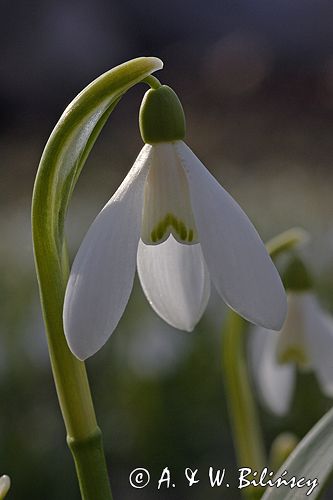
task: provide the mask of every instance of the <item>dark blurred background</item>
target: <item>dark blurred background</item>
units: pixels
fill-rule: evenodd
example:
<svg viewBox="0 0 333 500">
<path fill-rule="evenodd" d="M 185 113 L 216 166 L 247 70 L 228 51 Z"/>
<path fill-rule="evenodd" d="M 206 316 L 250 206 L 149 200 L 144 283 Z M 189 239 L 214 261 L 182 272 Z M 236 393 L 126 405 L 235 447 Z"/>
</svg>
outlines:
<svg viewBox="0 0 333 500">
<path fill-rule="evenodd" d="M 47 0 L 17 1 L 2 0 L 0 24 L 1 61 L 0 66 L 0 227 L 0 473 L 10 474 L 13 484 L 8 499 L 79 499 L 79 494 L 51 376 L 34 272 L 30 228 L 30 205 L 33 183 L 43 146 L 66 105 L 95 77 L 119 63 L 141 55 L 161 57 L 166 67 L 156 76 L 175 89 L 182 101 L 187 118 L 187 143 L 247 212 L 265 240 L 296 224 L 308 230 L 313 238 L 303 253 L 315 276 L 317 291 L 324 306 L 333 311 L 332 141 L 333 123 L 333 3 L 329 0 L 255 0 L 157 1 Z M 226 494 L 203 483 L 187 489 L 182 471 L 188 466 L 206 471 L 208 466 L 236 468 L 220 367 L 220 332 L 226 309 L 214 292 L 205 316 L 192 335 L 179 332 L 164 324 L 149 307 L 137 282 L 128 308 L 110 342 L 87 364 L 99 422 L 103 432 L 115 499 L 219 498 Z M 77 187 L 68 218 L 68 237 L 73 256 L 88 226 L 121 181 L 142 146 L 137 123 L 138 109 L 146 87 L 139 85 L 120 102 L 92 152 Z M 322 397 L 313 376 L 301 377 L 289 417 L 279 419 L 260 409 L 267 445 L 283 430 L 293 430 L 300 438 L 332 404 Z M 130 488 L 127 477 L 132 469 L 143 466 L 151 470 L 152 485 L 142 491 Z M 156 483 L 165 465 L 170 468 L 178 488 L 156 492 Z M 227 499 L 240 498 L 236 488 L 229 488 Z"/>
</svg>

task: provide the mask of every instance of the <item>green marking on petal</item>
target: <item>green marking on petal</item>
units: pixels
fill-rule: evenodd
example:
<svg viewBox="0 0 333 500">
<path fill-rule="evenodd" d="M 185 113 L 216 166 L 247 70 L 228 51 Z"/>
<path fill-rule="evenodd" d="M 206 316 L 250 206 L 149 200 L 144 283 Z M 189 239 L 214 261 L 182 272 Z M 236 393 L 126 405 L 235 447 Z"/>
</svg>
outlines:
<svg viewBox="0 0 333 500">
<path fill-rule="evenodd" d="M 164 236 L 165 232 L 165 221 L 161 221 L 158 225 L 156 230 L 157 234 L 157 239 L 160 240 Z"/>
<path fill-rule="evenodd" d="M 185 224 L 181 221 L 180 221 L 178 233 L 180 237 L 182 240 L 186 240 L 187 236 L 187 232 Z"/>
<path fill-rule="evenodd" d="M 155 228 L 151 233 L 151 240 L 155 243 L 157 242 L 157 238 L 156 231 Z"/>
<path fill-rule="evenodd" d="M 186 227 L 185 223 L 181 220 L 177 219 L 172 213 L 167 213 L 165 217 L 157 223 L 151 233 L 151 239 L 153 243 L 157 243 L 159 241 L 163 239 L 169 228 L 173 228 L 181 240 L 185 242 L 185 241 L 192 242 L 194 238 L 194 230 Z"/>
<path fill-rule="evenodd" d="M 284 350 L 278 357 L 278 362 L 281 364 L 291 363 L 295 363 L 299 365 L 301 367 L 308 365 L 309 361 L 308 356 L 307 356 L 305 351 L 298 346 L 291 346 Z"/>
<path fill-rule="evenodd" d="M 174 217 L 171 213 L 168 213 L 165 217 L 165 219 L 164 219 L 166 227 L 169 227 L 167 226 L 172 225 Z"/>
<path fill-rule="evenodd" d="M 174 228 L 177 233 L 178 233 L 179 229 L 179 223 L 177 219 L 172 215 L 172 222 L 171 224 L 173 228 Z"/>
</svg>

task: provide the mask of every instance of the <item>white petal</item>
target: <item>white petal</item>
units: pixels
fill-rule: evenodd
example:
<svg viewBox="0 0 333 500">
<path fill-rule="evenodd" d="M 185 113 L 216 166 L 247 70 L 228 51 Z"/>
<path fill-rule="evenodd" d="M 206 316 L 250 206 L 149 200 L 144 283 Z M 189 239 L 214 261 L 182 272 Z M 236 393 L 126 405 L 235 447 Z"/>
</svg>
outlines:
<svg viewBox="0 0 333 500">
<path fill-rule="evenodd" d="M 200 242 L 204 256 L 211 278 L 220 294 L 229 306 L 249 321 L 273 330 L 280 330 L 286 314 L 287 306 L 285 293 L 278 273 L 268 254 L 264 245 L 254 227 L 246 215 L 232 197 L 226 192 L 187 146 L 182 141 L 178 141 L 175 145 L 187 176 L 189 184 L 192 206 Z"/>
<path fill-rule="evenodd" d="M 277 358 L 281 363 L 288 362 L 295 362 L 298 366 L 304 370 L 310 369 L 312 364 L 312 357 L 309 351 L 305 328 L 305 304 L 303 298 L 304 294 L 288 292 L 288 308 L 286 320 L 280 332 L 277 348 Z"/>
<path fill-rule="evenodd" d="M 313 369 L 318 378 L 322 391 L 329 397 L 333 397 L 333 319 L 322 310 L 314 295 L 311 293 L 302 294 L 303 305 L 304 303 L 305 329 L 306 336 L 311 356 Z"/>
<path fill-rule="evenodd" d="M 101 211 L 89 229 L 80 247 L 73 264 L 66 291 L 64 306 L 64 329 L 68 344 L 73 353 L 80 359 L 85 359 L 93 354 L 102 347 L 117 325 L 127 304 L 132 287 L 135 274 L 137 248 L 140 235 L 144 185 L 150 161 L 151 147 L 146 145 L 143 149 L 123 182 L 111 199 Z"/>
<path fill-rule="evenodd" d="M 137 259 L 138 272 L 142 287 L 149 302 L 157 314 L 168 323 L 178 329 L 191 331 L 202 316 L 207 304 L 210 293 L 210 282 L 209 277 L 199 244 L 193 245 L 184 245 L 177 242 L 171 235 L 164 243 L 157 245 L 146 245 L 140 240 Z"/>
<path fill-rule="evenodd" d="M 2 475 L 0 478 L 0 499 L 5 498 L 9 490 L 11 485 L 11 481 L 8 475 Z"/>
<path fill-rule="evenodd" d="M 256 328 L 251 335 L 250 340 L 250 357 L 254 376 L 254 380 L 263 403 L 275 414 L 281 416 L 285 415 L 288 411 L 293 393 L 295 381 L 295 368 L 293 364 L 287 364 L 281 365 L 277 363 L 276 352 L 279 333 L 261 328 Z"/>
<path fill-rule="evenodd" d="M 147 244 L 159 244 L 167 240 L 171 233 L 178 242 L 191 244 L 198 243 L 196 230 L 191 205 L 188 184 L 186 176 L 175 149 L 174 143 L 160 143 L 152 146 L 151 165 L 145 186 L 144 195 L 144 203 L 141 236 L 142 241 Z"/>
</svg>

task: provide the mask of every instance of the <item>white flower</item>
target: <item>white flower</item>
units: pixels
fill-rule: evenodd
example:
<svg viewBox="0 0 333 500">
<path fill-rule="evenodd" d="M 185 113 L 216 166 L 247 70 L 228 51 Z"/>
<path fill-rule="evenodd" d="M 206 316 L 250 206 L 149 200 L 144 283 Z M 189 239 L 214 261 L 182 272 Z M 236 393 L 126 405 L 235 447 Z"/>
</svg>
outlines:
<svg viewBox="0 0 333 500">
<path fill-rule="evenodd" d="M 4 475 L 0 477 L 0 500 L 3 500 L 6 496 L 10 488 L 11 483 L 10 478 L 6 475 Z"/>
<path fill-rule="evenodd" d="M 145 145 L 122 184 L 91 225 L 77 254 L 69 277 L 64 304 L 64 329 L 70 349 L 79 359 L 84 359 L 98 351 L 114 330 L 124 311 L 132 289 L 136 266 L 144 293 L 154 310 L 170 325 L 191 332 L 205 310 L 209 297 L 211 280 L 227 304 L 248 320 L 272 329 L 280 329 L 286 314 L 286 297 L 280 278 L 261 240 L 252 224 L 236 202 L 219 184 L 187 146 L 180 141 Z"/>
<path fill-rule="evenodd" d="M 256 328 L 252 335 L 250 346 L 250 352 L 255 382 L 263 401 L 271 411 L 281 416 L 287 413 L 289 408 L 294 389 L 296 378 L 296 366 L 305 371 L 314 371 L 322 391 L 327 397 L 333 397 L 333 319 L 322 310 L 315 297 L 309 290 L 288 293 L 288 311 L 286 320 L 280 333 L 267 331 L 263 328 Z"/>
</svg>

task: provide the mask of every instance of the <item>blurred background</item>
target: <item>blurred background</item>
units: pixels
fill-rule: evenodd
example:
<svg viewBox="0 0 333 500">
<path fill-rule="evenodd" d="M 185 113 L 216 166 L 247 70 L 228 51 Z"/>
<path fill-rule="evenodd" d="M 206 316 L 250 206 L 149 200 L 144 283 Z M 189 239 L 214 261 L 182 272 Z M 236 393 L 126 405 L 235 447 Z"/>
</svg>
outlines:
<svg viewBox="0 0 333 500">
<path fill-rule="evenodd" d="M 123 61 L 146 54 L 161 57 L 166 67 L 157 77 L 175 89 L 183 103 L 187 119 L 187 143 L 249 215 L 265 240 L 292 226 L 301 226 L 310 232 L 312 240 L 303 253 L 314 274 L 317 293 L 324 308 L 333 311 L 333 207 L 332 200 L 333 120 L 333 3 L 328 0 L 237 0 L 175 1 L 84 0 L 2 1 L 0 24 L 1 63 L 0 68 L 0 226 L 0 473 L 12 476 L 10 499 L 80 499 L 72 460 L 65 443 L 64 429 L 51 375 L 34 270 L 30 229 L 30 205 L 34 178 L 45 142 L 66 105 L 94 78 Z M 220 364 L 221 329 L 227 309 L 214 291 L 203 319 L 192 335 L 176 331 L 162 322 L 149 307 L 137 281 L 129 305 L 115 333 L 103 349 L 87 363 L 99 423 L 102 429 L 115 499 L 181 499 L 221 498 L 221 490 L 211 489 L 205 480 L 189 491 L 182 473 L 186 467 L 199 468 L 205 472 L 209 466 L 236 469 Z M 138 129 L 138 109 L 146 87 L 138 84 L 118 105 L 91 154 L 77 186 L 68 218 L 67 233 L 72 256 L 88 227 L 129 169 L 143 144 Z M 281 431 L 292 431 L 301 438 L 332 404 L 322 396 L 313 375 L 301 375 L 289 416 L 277 419 L 258 403 L 267 446 Z M 135 467 L 146 467 L 151 471 L 152 483 L 145 490 L 135 490 L 129 486 L 128 475 Z M 168 465 L 177 488 L 156 492 L 157 482 L 163 468 Z M 239 499 L 237 488 L 228 489 L 228 499 Z"/>
</svg>

